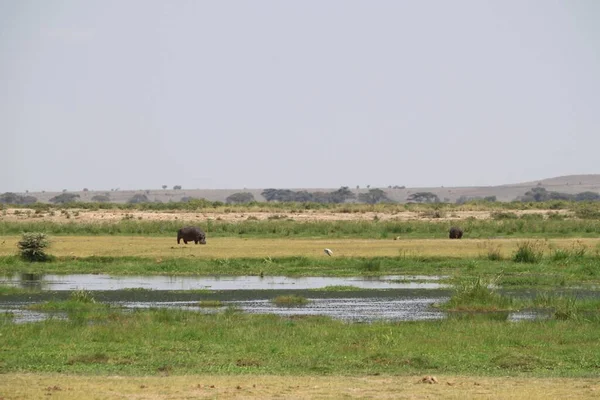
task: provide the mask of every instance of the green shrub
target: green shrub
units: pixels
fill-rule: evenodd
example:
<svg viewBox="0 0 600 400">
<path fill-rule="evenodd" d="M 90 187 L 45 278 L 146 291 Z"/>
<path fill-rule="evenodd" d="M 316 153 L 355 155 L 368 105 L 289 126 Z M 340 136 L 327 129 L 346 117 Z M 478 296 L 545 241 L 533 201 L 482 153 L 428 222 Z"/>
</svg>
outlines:
<svg viewBox="0 0 600 400">
<path fill-rule="evenodd" d="M 47 234 L 36 232 L 23 233 L 21 241 L 18 242 L 18 247 L 20 251 L 21 258 L 28 261 L 38 261 L 42 262 L 47 261 L 51 258 L 45 253 L 44 249 L 49 246 L 49 241 L 46 235 Z"/>
</svg>

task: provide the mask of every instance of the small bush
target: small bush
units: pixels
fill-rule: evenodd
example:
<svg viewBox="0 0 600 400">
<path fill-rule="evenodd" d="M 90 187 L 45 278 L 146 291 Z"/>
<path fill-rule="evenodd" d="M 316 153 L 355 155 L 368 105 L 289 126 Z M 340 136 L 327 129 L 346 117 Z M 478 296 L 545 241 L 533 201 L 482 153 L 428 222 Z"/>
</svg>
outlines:
<svg viewBox="0 0 600 400">
<path fill-rule="evenodd" d="M 526 263 L 535 263 L 541 260 L 543 253 L 543 246 L 541 243 L 533 241 L 526 241 L 518 243 L 518 247 L 517 251 L 513 254 L 513 261 L 517 262 Z"/>
<path fill-rule="evenodd" d="M 47 261 L 51 258 L 45 253 L 44 249 L 49 246 L 49 241 L 46 235 L 47 234 L 36 232 L 23 233 L 22 240 L 18 242 L 18 247 L 20 251 L 21 258 L 28 261 L 38 261 L 42 262 Z"/>
</svg>

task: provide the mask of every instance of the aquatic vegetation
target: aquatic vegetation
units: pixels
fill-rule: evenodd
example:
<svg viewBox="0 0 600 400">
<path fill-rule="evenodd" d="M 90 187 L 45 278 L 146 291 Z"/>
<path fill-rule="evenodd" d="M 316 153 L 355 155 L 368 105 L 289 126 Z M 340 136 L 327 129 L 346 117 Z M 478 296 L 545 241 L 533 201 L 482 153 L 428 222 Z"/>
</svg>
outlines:
<svg viewBox="0 0 600 400">
<path fill-rule="evenodd" d="M 272 300 L 272 303 L 278 306 L 288 307 L 299 306 L 309 303 L 307 299 L 301 296 L 295 295 L 281 295 L 283 296 L 278 296 Z"/>
<path fill-rule="evenodd" d="M 448 302 L 439 307 L 452 310 L 484 310 L 491 311 L 512 309 L 514 301 L 512 298 L 499 294 L 495 289 L 500 278 L 490 279 L 480 277 L 475 279 L 462 281 L 456 285 L 453 294 Z"/>
<path fill-rule="evenodd" d="M 223 302 L 219 300 L 202 300 L 198 302 L 199 307 L 208 308 L 214 308 L 221 307 L 223 306 Z"/>
</svg>

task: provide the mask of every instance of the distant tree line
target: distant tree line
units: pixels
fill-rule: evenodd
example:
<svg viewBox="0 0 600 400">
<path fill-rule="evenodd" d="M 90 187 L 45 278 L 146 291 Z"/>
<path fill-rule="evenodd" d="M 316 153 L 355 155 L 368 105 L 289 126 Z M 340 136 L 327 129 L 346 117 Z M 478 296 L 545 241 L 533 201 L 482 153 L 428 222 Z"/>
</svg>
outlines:
<svg viewBox="0 0 600 400">
<path fill-rule="evenodd" d="M 482 202 L 480 201 L 487 202 L 496 202 L 498 197 L 494 196 L 488 196 L 484 197 L 476 196 L 465 196 L 463 195 L 458 198 L 455 202 L 457 204 L 464 204 L 468 202 L 476 202 L 474 201 Z"/>
<path fill-rule="evenodd" d="M 374 188 L 357 195 L 344 185 L 337 190 L 330 192 L 310 192 L 305 190 L 297 191 L 286 189 L 265 189 L 261 194 L 267 202 L 285 202 L 335 204 L 342 204 L 348 202 L 354 202 L 371 204 L 386 203 L 394 203 L 383 189 Z M 524 195 L 518 197 L 513 201 L 524 202 L 573 201 L 577 202 L 592 201 L 600 201 L 600 194 L 592 191 L 587 191 L 575 194 L 571 194 L 553 191 L 549 191 L 541 186 L 537 186 L 527 191 Z M 39 202 L 37 197 L 7 192 L 0 195 L 0 204 L 29 205 Z M 417 192 L 411 194 L 406 198 L 407 202 L 429 204 L 441 203 L 439 198 L 434 192 Z M 229 196 L 225 199 L 226 204 L 245 204 L 256 202 L 254 195 L 248 192 L 238 192 Z M 58 205 L 80 202 L 80 195 L 75 193 L 63 192 L 49 199 L 50 203 Z M 151 192 L 146 190 L 146 194 L 136 194 L 125 202 L 129 204 L 160 203 L 159 199 L 151 201 L 148 196 Z M 474 201 L 497 202 L 496 196 L 481 197 L 461 196 L 454 203 L 461 204 Z M 211 202 L 205 199 L 197 199 L 185 196 L 180 199 L 182 203 L 195 202 L 199 207 L 209 203 L 214 206 L 223 202 Z M 96 203 L 108 203 L 112 201 L 108 192 L 92 196 L 90 200 Z M 444 203 L 448 203 L 449 199 L 444 199 Z"/>
<path fill-rule="evenodd" d="M 367 193 L 359 193 L 358 197 L 358 201 L 369 204 L 385 203 L 389 203 L 394 202 L 388 198 L 386 194 L 383 190 L 375 188 L 376 189 L 369 189 Z"/>
<path fill-rule="evenodd" d="M 61 204 L 70 203 L 76 201 L 76 199 L 80 198 L 80 195 L 72 193 L 71 193 L 64 192 L 59 195 L 53 197 L 49 199 L 49 203 L 50 202 L 54 204 Z"/>
<path fill-rule="evenodd" d="M 344 186 L 337 190 L 332 192 L 318 192 L 298 191 L 294 191 L 287 189 L 274 189 L 272 188 L 264 190 L 261 194 L 268 202 L 274 201 L 281 202 L 303 202 L 326 203 L 342 203 L 356 199 L 356 195 L 347 187 Z"/>
<path fill-rule="evenodd" d="M 517 197 L 516 201 L 527 202 L 542 202 L 554 200 L 577 201 L 600 201 L 600 194 L 594 192 L 588 191 L 575 194 L 570 194 L 553 191 L 548 191 L 542 187 L 535 187 L 528 191 L 522 196 Z"/>
<path fill-rule="evenodd" d="M 37 198 L 33 196 L 25 195 L 21 195 L 9 192 L 7 192 L 0 195 L 0 203 L 7 204 L 16 204 L 14 205 L 31 204 L 37 202 Z"/>
</svg>

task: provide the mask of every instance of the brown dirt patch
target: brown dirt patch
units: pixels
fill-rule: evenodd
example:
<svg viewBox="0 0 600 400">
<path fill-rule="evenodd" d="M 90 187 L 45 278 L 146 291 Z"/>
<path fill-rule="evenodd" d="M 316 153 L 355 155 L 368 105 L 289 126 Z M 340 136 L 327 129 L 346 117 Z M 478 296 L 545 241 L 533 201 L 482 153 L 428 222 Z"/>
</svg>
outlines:
<svg viewBox="0 0 600 400">
<path fill-rule="evenodd" d="M 536 378 L 437 376 L 438 384 L 422 384 L 422 376 L 364 376 L 344 377 L 340 376 L 322 377 L 300 376 L 222 376 L 200 375 L 152 377 L 123 377 L 119 376 L 93 377 L 50 374 L 5 374 L 0 382 L 0 395 L 7 399 L 45 399 L 49 398 L 72 399 L 88 399 L 92 398 L 113 399 L 187 399 L 191 398 L 260 399 L 368 398 L 379 399 L 478 399 L 482 398 L 499 399 L 586 399 L 599 398 L 600 384 L 597 379 L 569 378 Z"/>
</svg>

